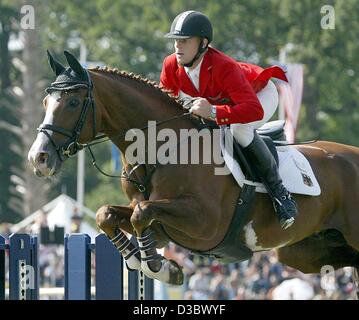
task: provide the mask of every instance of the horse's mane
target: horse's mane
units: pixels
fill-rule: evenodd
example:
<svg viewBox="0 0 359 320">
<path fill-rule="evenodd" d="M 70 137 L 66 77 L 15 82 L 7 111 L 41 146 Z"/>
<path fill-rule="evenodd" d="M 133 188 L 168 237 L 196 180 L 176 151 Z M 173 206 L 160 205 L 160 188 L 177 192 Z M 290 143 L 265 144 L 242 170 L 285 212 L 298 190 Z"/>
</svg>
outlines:
<svg viewBox="0 0 359 320">
<path fill-rule="evenodd" d="M 160 93 L 161 93 L 166 97 L 172 102 L 175 102 L 176 105 L 181 108 L 183 107 L 182 101 L 181 101 L 175 96 L 173 94 L 171 90 L 168 90 L 162 87 L 157 83 L 155 81 L 151 81 L 150 79 L 142 77 L 141 75 L 135 74 L 132 72 L 128 73 L 130 72 L 120 70 L 117 68 L 101 67 L 97 66 L 97 67 L 89 69 L 89 70 L 94 71 L 100 71 L 100 72 L 109 74 L 118 75 L 121 77 L 130 79 L 146 85 L 149 87 L 154 89 Z"/>
<path fill-rule="evenodd" d="M 132 73 L 133 72 L 128 73 L 127 71 L 122 71 L 116 68 L 102 67 L 97 67 L 89 69 L 91 71 L 99 72 L 112 75 L 117 75 L 123 78 L 134 80 L 138 83 L 142 84 L 158 92 L 160 96 L 168 100 L 169 104 L 170 104 L 177 108 L 183 113 L 184 109 L 183 108 L 183 102 L 173 95 L 171 91 L 161 87 L 155 82 L 136 74 Z M 201 129 L 205 128 L 212 129 L 217 127 L 217 125 L 211 121 L 201 120 L 195 117 L 190 117 L 189 119 L 196 128 Z"/>
</svg>

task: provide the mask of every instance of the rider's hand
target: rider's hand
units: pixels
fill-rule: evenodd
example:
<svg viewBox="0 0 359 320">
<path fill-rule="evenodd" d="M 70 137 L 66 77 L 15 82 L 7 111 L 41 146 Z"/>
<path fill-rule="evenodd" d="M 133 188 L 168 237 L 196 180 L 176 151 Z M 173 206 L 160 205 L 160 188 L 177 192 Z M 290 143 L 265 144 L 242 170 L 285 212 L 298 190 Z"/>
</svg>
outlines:
<svg viewBox="0 0 359 320">
<path fill-rule="evenodd" d="M 204 98 L 196 98 L 194 101 L 192 106 L 189 111 L 194 114 L 199 116 L 203 118 L 212 120 L 211 117 L 211 111 L 212 105 Z"/>
</svg>

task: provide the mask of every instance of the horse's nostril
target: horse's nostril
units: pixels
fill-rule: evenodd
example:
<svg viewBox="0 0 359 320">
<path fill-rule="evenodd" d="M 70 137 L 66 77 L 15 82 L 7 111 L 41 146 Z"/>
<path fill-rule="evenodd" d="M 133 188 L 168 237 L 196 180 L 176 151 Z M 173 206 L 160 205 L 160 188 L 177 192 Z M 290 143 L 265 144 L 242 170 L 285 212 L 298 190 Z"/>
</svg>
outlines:
<svg viewBox="0 0 359 320">
<path fill-rule="evenodd" d="M 40 152 L 37 157 L 37 163 L 42 164 L 46 163 L 47 160 L 49 156 L 48 153 L 42 152 Z"/>
</svg>

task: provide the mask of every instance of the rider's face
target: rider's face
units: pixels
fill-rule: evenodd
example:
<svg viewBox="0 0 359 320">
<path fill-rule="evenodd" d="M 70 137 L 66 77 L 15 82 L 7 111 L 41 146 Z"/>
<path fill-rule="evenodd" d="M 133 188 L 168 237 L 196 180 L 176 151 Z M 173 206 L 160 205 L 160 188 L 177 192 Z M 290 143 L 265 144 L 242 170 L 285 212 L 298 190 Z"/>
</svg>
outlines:
<svg viewBox="0 0 359 320">
<path fill-rule="evenodd" d="M 201 39 L 198 37 L 190 37 L 192 38 L 184 39 L 175 39 L 174 45 L 176 56 L 177 62 L 181 65 L 183 65 L 189 63 L 193 59 L 197 52 Z"/>
</svg>

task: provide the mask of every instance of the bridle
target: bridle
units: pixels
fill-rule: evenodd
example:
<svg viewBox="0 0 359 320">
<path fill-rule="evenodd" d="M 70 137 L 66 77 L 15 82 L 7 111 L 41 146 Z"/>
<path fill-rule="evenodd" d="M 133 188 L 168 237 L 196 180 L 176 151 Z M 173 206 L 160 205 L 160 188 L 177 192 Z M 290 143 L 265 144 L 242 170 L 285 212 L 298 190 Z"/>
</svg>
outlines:
<svg viewBox="0 0 359 320">
<path fill-rule="evenodd" d="M 59 127 L 52 124 L 41 124 L 37 130 L 43 133 L 47 136 L 54 147 L 61 161 L 63 161 L 67 158 L 72 157 L 78 153 L 78 152 L 89 144 L 82 144 L 78 142 L 79 137 L 84 125 L 89 110 L 92 106 L 93 116 L 93 130 L 92 141 L 101 139 L 105 137 L 105 134 L 96 135 L 96 108 L 92 93 L 93 84 L 89 74 L 88 70 L 84 69 L 87 81 L 76 81 L 72 80 L 66 81 L 59 81 L 51 83 L 50 87 L 46 88 L 46 92 L 49 93 L 52 91 L 67 91 L 82 88 L 87 88 L 87 95 L 83 103 L 79 118 L 73 130 L 70 130 Z M 48 131 L 52 131 L 63 135 L 69 138 L 64 143 L 60 145 L 56 143 Z"/>
<path fill-rule="evenodd" d="M 45 90 L 48 94 L 52 91 L 65 91 L 74 90 L 80 88 L 87 88 L 87 95 L 83 103 L 80 116 L 73 130 L 72 131 L 50 124 L 46 124 L 42 123 L 37 129 L 38 132 L 42 132 L 47 136 L 54 147 L 61 161 L 63 161 L 67 158 L 75 156 L 79 151 L 85 148 L 88 148 L 94 161 L 95 161 L 93 154 L 90 148 L 91 146 L 108 141 L 111 139 L 104 134 L 96 134 L 96 105 L 92 95 L 93 83 L 87 69 L 83 69 L 86 74 L 86 81 L 77 81 L 73 80 L 63 81 L 55 81 Z M 83 144 L 79 143 L 78 140 L 84 125 L 90 107 L 92 107 L 93 113 L 93 132 L 91 142 Z M 60 145 L 57 144 L 47 130 L 49 130 L 61 134 L 69 138 L 66 142 Z M 155 126 L 171 121 L 185 117 L 190 116 L 189 111 L 180 115 L 162 121 L 156 122 Z M 190 105 L 195 99 L 188 99 L 184 101 L 183 108 L 188 110 Z M 118 134 L 110 138 L 125 136 L 125 134 Z M 144 130 L 149 128 L 149 126 L 141 127 L 140 130 Z M 105 174 L 98 168 L 101 173 L 111 177 L 111 175 Z"/>
<path fill-rule="evenodd" d="M 83 103 L 79 118 L 73 130 L 70 130 L 50 124 L 42 124 L 37 128 L 38 132 L 44 133 L 48 138 L 55 149 L 59 158 L 63 163 L 67 158 L 75 156 L 79 151 L 87 147 L 91 155 L 93 165 L 98 169 L 100 173 L 106 176 L 114 178 L 123 178 L 134 185 L 143 195 L 147 200 L 149 196 L 147 187 L 152 175 L 157 167 L 156 163 L 148 173 L 145 163 L 140 163 L 134 166 L 129 173 L 124 172 L 120 175 L 113 175 L 105 173 L 96 163 L 95 157 L 90 147 L 97 144 L 110 140 L 111 139 L 104 134 L 96 134 L 96 105 L 92 95 L 93 83 L 87 69 L 83 69 L 86 74 L 86 81 L 75 80 L 59 81 L 54 82 L 45 90 L 48 94 L 52 91 L 65 91 L 74 90 L 80 88 L 87 88 L 87 95 Z M 91 106 L 93 113 L 93 132 L 91 142 L 83 144 L 79 143 L 78 140 L 84 125 L 88 113 Z M 131 178 L 134 172 L 141 166 L 145 166 L 146 173 L 143 181 L 141 182 Z M 68 137 L 67 141 L 60 145 L 56 143 L 48 131 L 55 132 Z M 155 126 L 157 126 L 167 122 L 186 117 L 191 115 L 190 111 L 182 114 L 162 121 L 156 122 Z M 191 99 L 183 105 L 184 109 L 189 109 L 189 104 L 195 100 Z M 125 136 L 125 132 L 111 137 L 112 138 L 123 136 Z M 144 130 L 149 128 L 149 126 L 141 127 L 140 130 Z"/>
</svg>

